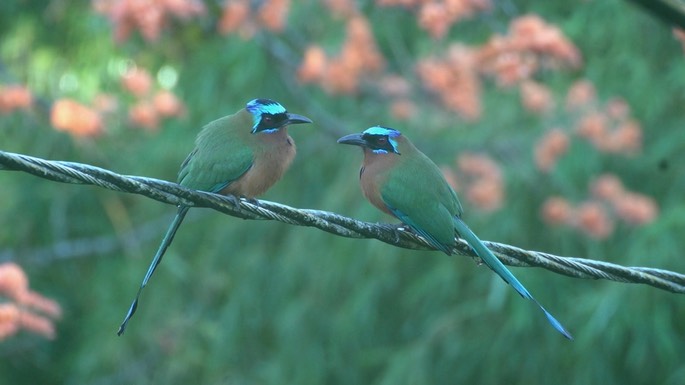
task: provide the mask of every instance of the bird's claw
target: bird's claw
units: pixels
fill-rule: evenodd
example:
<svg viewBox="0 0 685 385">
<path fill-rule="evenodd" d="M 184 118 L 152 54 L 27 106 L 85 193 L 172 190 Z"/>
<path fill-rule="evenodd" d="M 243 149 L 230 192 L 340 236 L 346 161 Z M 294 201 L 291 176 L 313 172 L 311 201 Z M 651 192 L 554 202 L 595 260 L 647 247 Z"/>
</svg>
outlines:
<svg viewBox="0 0 685 385">
<path fill-rule="evenodd" d="M 260 203 L 258 199 L 249 197 L 242 197 L 240 198 L 251 204 L 255 206 L 260 206 Z"/>
<path fill-rule="evenodd" d="M 236 210 L 240 210 L 240 199 L 237 197 L 233 195 L 226 195 L 227 199 L 230 200 Z"/>
<path fill-rule="evenodd" d="M 410 231 L 408 227 L 406 227 L 401 224 L 396 225 L 392 224 L 382 223 L 377 223 L 378 226 L 387 229 L 391 233 L 393 237 L 393 241 L 395 244 L 399 244 L 401 240 L 401 238 L 399 234 L 399 232 L 404 231 Z"/>
</svg>

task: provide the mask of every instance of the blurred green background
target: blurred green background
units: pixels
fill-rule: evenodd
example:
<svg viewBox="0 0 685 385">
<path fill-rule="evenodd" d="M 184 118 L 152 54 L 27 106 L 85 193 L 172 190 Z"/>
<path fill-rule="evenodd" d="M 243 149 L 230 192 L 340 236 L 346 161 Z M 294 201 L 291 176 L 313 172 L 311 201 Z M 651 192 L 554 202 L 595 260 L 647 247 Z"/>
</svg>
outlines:
<svg viewBox="0 0 685 385">
<path fill-rule="evenodd" d="M 87 186 L 58 184 L 21 173 L 0 171 L 0 261 L 13 260 L 27 272 L 32 289 L 58 301 L 64 311 L 54 341 L 24 331 L 0 342 L 0 379 L 13 384 L 105 384 L 138 383 L 181 384 L 449 384 L 453 383 L 680 384 L 685 382 L 685 310 L 681 296 L 646 286 L 568 278 L 540 269 L 513 268 L 518 278 L 576 337 L 569 343 L 552 330 L 538 311 L 484 267 L 466 258 L 398 249 L 379 242 L 344 239 L 317 230 L 267 222 L 244 221 L 202 209 L 192 210 L 143 297 L 138 311 L 123 338 L 114 334 L 176 209 L 145 198 Z M 357 11 L 369 20 L 387 71 L 403 75 L 414 86 L 419 82 L 413 68 L 419 58 L 443 53 L 451 43 L 482 44 L 493 34 L 505 34 L 512 19 L 532 12 L 559 29 L 577 46 L 584 59 L 579 69 L 538 72 L 536 80 L 550 87 L 563 112 L 563 97 L 572 83 L 583 78 L 594 83 L 600 101 L 619 95 L 643 127 L 642 152 L 631 157 L 605 153 L 576 138 L 553 172 L 539 173 L 532 158 L 535 143 L 549 127 L 562 125 L 570 119 L 562 112 L 538 116 L 523 110 L 516 91 L 485 81 L 482 92 L 483 115 L 475 121 L 462 120 L 419 86 L 413 98 L 419 112 L 407 121 L 392 115 L 385 95 L 367 81 L 353 94 L 336 94 L 296 80 L 304 49 L 314 42 L 332 54 L 340 50 L 346 23 L 318 1 L 293 1 L 282 32 L 259 28 L 251 35 L 216 32 L 223 2 L 205 1 L 205 13 L 186 19 L 170 16 L 158 38 L 147 40 L 135 29 L 128 38 L 114 42 L 114 25 L 87 1 L 7 1 L 0 2 L 0 84 L 25 84 L 36 98 L 32 109 L 0 115 L 0 150 L 97 165 L 121 173 L 173 180 L 202 124 L 240 109 L 253 97 L 268 97 L 282 102 L 290 111 L 310 116 L 316 123 L 291 128 L 299 154 L 285 178 L 262 198 L 298 207 L 322 209 L 369 221 L 392 221 L 365 202 L 356 183 L 361 153 L 334 143 L 338 137 L 379 123 L 400 129 L 439 164 L 453 166 L 455 155 L 467 151 L 486 153 L 502 166 L 506 194 L 501 210 L 482 212 L 465 201 L 467 222 L 481 238 L 565 256 L 585 257 L 630 266 L 649 266 L 684 272 L 685 201 L 684 54 L 670 27 L 623 0 L 559 2 L 505 1 L 454 25 L 443 39 L 434 39 L 419 26 L 412 8 L 382 7 L 372 1 L 355 1 Z M 611 236 L 598 240 L 567 227 L 550 227 L 540 217 L 541 202 L 555 194 L 577 203 L 587 198 L 590 180 L 606 172 L 618 175 L 628 189 L 653 198 L 660 208 L 656 221 L 639 227 L 618 223 Z M 179 76 L 172 90 L 185 104 L 185 115 L 163 120 L 156 130 L 143 130 L 130 123 L 125 110 L 135 99 L 121 88 L 118 69 L 132 63 L 150 71 L 158 88 L 168 85 L 160 69 Z M 50 127 L 50 104 L 67 96 L 88 105 L 102 91 L 116 96 L 119 108 L 104 119 L 104 132 L 95 138 L 79 138 Z"/>
</svg>

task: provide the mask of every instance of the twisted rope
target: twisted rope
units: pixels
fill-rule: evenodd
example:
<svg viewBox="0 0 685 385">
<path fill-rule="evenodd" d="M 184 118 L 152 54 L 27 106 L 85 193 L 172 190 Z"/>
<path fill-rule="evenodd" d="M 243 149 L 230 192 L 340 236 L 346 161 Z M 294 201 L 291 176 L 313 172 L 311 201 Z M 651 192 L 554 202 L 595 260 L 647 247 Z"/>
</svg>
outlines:
<svg viewBox="0 0 685 385">
<path fill-rule="evenodd" d="M 436 250 L 422 238 L 400 226 L 359 221 L 331 212 L 308 209 L 298 209 L 270 201 L 241 199 L 236 202 L 230 197 L 199 191 L 191 190 L 177 184 L 152 178 L 120 175 L 106 169 L 79 163 L 60 161 L 51 161 L 19 154 L 0 151 L 0 170 L 22 171 L 43 178 L 64 183 L 96 185 L 111 190 L 142 195 L 167 204 L 210 208 L 232 216 L 252 220 L 274 220 L 293 225 L 313 227 L 342 237 L 365 239 L 373 238 L 395 246 L 409 249 Z M 665 270 L 645 267 L 626 267 L 610 263 L 588 259 L 562 257 L 546 253 L 525 250 L 506 244 L 483 241 L 505 264 L 523 267 L 541 267 L 554 272 L 576 278 L 609 280 L 630 283 L 641 283 L 675 293 L 685 293 L 685 275 Z M 477 258 L 466 242 L 459 240 L 455 246 L 454 254 Z"/>
</svg>

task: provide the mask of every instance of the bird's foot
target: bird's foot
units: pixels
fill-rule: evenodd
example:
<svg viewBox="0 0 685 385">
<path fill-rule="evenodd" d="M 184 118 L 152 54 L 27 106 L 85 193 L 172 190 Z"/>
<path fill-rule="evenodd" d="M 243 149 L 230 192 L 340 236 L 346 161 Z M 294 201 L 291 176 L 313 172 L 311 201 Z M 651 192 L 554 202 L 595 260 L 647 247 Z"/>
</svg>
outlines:
<svg viewBox="0 0 685 385">
<path fill-rule="evenodd" d="M 240 198 L 251 204 L 256 206 L 260 206 L 260 203 L 258 199 L 250 197 L 246 197 L 244 196 Z"/>
<path fill-rule="evenodd" d="M 228 195 L 225 197 L 230 200 L 236 210 L 240 210 L 240 199 L 237 197 L 233 195 Z"/>
<path fill-rule="evenodd" d="M 388 230 L 392 233 L 394 243 L 397 244 L 401 241 L 399 233 L 401 231 L 408 231 L 410 230 L 406 227 L 402 226 L 401 224 L 397 225 L 385 223 L 377 223 L 377 226 L 384 228 Z"/>
</svg>

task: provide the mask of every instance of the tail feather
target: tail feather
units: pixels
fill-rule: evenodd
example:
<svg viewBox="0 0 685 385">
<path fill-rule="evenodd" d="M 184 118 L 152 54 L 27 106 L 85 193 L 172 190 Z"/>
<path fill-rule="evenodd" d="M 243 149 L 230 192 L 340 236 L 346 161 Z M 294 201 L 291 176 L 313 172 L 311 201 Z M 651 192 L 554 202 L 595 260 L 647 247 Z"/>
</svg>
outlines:
<svg viewBox="0 0 685 385">
<path fill-rule="evenodd" d="M 121 336 L 125 331 L 127 324 L 136 311 L 141 293 L 144 288 L 160 263 L 168 247 L 171 243 L 189 208 L 186 206 L 181 206 L 178 211 L 173 221 L 167 231 L 149 267 L 134 300 L 130 306 L 126 315 L 117 332 L 117 335 Z"/>
<path fill-rule="evenodd" d="M 506 282 L 512 286 L 521 296 L 534 302 L 544 313 L 550 324 L 558 331 L 568 339 L 573 339 L 570 333 L 564 328 L 562 324 L 551 315 L 528 291 L 518 280 L 500 261 L 480 240 L 460 218 L 455 217 L 454 222 L 455 228 L 458 233 L 474 250 L 487 266 L 501 277 Z"/>
</svg>

